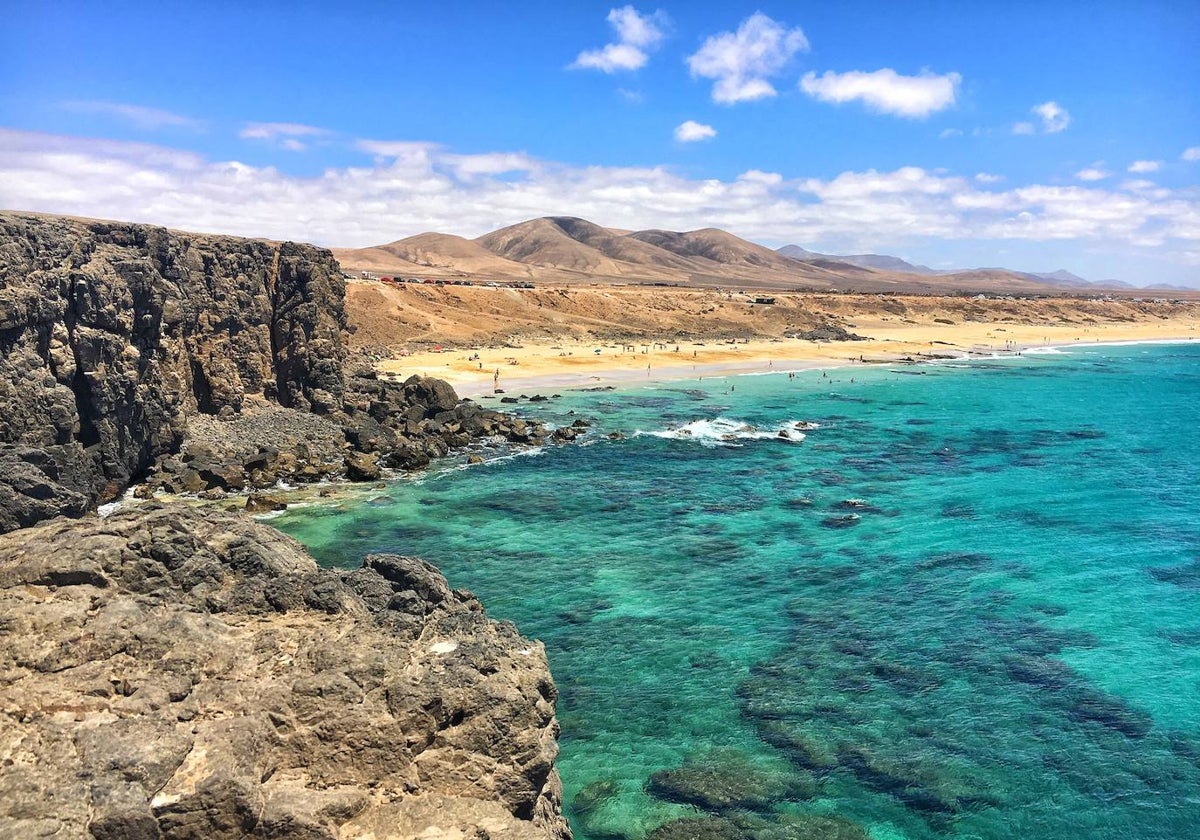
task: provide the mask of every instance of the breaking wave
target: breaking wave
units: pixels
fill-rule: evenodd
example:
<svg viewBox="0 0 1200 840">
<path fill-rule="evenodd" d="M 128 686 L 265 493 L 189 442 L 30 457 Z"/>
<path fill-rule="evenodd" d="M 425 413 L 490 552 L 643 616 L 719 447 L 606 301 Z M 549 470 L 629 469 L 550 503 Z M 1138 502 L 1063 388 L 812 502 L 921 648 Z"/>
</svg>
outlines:
<svg viewBox="0 0 1200 840">
<path fill-rule="evenodd" d="M 817 424 L 804 421 L 792 420 L 773 426 L 757 426 L 737 420 L 718 417 L 710 420 L 697 420 L 678 427 L 652 431 L 640 431 L 635 434 L 678 440 L 693 440 L 709 446 L 737 444 L 746 440 L 776 440 L 792 443 L 800 443 L 806 438 L 805 431 L 817 428 Z"/>
</svg>

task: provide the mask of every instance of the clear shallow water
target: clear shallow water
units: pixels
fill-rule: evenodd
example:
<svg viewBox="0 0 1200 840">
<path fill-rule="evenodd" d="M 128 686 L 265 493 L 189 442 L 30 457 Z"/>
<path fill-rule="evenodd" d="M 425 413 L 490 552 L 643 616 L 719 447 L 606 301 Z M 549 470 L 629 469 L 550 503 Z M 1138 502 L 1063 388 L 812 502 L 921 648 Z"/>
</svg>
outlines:
<svg viewBox="0 0 1200 840">
<path fill-rule="evenodd" d="M 588 442 L 397 483 L 377 501 L 343 510 L 308 508 L 273 520 L 328 564 L 354 564 L 372 550 L 420 554 L 481 597 L 490 613 L 545 641 L 560 694 L 561 768 L 572 825 L 580 838 L 641 837 L 666 821 L 698 812 L 648 793 L 651 774 L 686 765 L 707 779 L 753 783 L 759 794 L 742 803 L 770 822 L 789 814 L 839 814 L 877 838 L 1179 838 L 1196 836 L 1200 819 L 1200 402 L 1200 345 L 1073 348 L 1065 354 L 926 368 L 924 375 L 862 369 L 717 379 L 621 392 L 574 393 L 530 410 L 561 424 L 583 415 L 594 422 Z M 719 438 L 742 424 L 794 433 L 797 420 L 818 423 L 801 442 L 746 432 L 731 442 Z"/>
</svg>

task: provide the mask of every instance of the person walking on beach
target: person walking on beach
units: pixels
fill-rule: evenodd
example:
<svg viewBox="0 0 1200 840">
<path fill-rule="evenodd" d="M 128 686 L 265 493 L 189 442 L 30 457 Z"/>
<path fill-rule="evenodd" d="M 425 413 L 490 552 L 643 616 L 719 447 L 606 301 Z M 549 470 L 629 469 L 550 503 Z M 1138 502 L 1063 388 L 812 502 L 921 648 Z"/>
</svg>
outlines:
<svg viewBox="0 0 1200 840">
<path fill-rule="evenodd" d="M 494 392 L 499 391 L 499 382 L 500 372 L 499 368 L 496 368 L 493 379 L 493 386 Z"/>
</svg>

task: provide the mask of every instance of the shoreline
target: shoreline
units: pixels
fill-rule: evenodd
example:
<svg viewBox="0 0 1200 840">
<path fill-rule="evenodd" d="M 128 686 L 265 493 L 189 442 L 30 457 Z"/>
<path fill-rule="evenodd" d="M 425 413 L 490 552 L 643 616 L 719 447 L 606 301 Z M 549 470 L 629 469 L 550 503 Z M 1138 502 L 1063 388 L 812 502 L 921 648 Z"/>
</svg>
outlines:
<svg viewBox="0 0 1200 840">
<path fill-rule="evenodd" d="M 944 361 L 1014 357 L 1018 354 L 1083 346 L 1110 346 L 1145 343 L 1186 343 L 1200 338 L 1197 322 L 1176 320 L 1165 323 L 1104 324 L 1078 328 L 1043 325 L 919 325 L 909 328 L 859 326 L 872 337 L 861 341 L 816 342 L 802 339 L 705 340 L 621 344 L 560 339 L 517 346 L 460 348 L 421 352 L 376 363 L 381 373 L 405 378 L 413 374 L 438 377 L 450 382 L 460 397 L 525 396 L 562 389 L 615 388 L 718 377 Z"/>
</svg>

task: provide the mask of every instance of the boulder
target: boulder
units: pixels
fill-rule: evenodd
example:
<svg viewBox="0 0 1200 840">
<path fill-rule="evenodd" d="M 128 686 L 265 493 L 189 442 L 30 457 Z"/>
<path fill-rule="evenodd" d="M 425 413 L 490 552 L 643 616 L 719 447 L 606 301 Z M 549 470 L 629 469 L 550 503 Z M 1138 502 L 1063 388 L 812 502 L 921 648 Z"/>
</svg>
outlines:
<svg viewBox="0 0 1200 840">
<path fill-rule="evenodd" d="M 352 452 L 344 456 L 345 471 L 347 478 L 353 481 L 374 481 L 379 479 L 381 475 L 381 469 L 377 460 L 374 456 L 366 453 Z"/>
<path fill-rule="evenodd" d="M 374 556 L 357 570 L 320 569 L 297 542 L 242 515 L 153 503 L 103 519 L 59 520 L 0 537 L 0 708 L 12 710 L 0 732 L 0 837 L 48 836 L 105 838 L 372 837 L 461 836 L 566 840 L 571 834 L 560 813 L 554 690 L 542 645 L 521 637 L 511 624 L 491 622 L 472 595 L 452 589 L 434 567 L 413 558 Z"/>
</svg>

